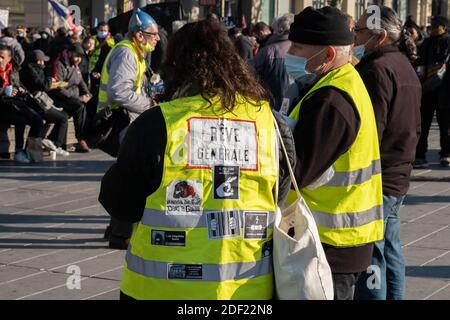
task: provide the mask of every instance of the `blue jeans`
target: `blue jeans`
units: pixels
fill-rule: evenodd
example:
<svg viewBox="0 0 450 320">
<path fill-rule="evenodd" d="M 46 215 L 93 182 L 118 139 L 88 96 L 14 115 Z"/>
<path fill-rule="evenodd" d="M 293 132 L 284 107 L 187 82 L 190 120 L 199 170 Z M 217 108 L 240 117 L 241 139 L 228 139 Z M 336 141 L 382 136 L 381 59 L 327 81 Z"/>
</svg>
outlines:
<svg viewBox="0 0 450 320">
<path fill-rule="evenodd" d="M 393 196 L 383 195 L 384 225 L 384 240 L 374 243 L 374 250 L 372 260 L 372 265 L 378 267 L 380 272 L 378 277 L 377 268 L 369 273 L 363 272 L 360 277 L 356 286 L 355 299 L 360 300 L 403 300 L 405 296 L 405 265 L 403 253 L 400 240 L 400 221 L 399 210 L 405 197 L 403 196 L 398 198 Z"/>
</svg>

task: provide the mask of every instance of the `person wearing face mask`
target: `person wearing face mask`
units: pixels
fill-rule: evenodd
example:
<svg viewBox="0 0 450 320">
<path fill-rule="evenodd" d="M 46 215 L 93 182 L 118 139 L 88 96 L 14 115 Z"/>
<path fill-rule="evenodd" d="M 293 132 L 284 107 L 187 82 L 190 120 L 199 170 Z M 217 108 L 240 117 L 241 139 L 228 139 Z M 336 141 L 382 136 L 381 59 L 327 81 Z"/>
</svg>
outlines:
<svg viewBox="0 0 450 320">
<path fill-rule="evenodd" d="M 367 280 L 373 273 L 363 273 L 358 283 L 355 297 L 359 299 L 405 299 L 405 266 L 400 239 L 400 222 L 399 211 L 409 187 L 409 180 L 415 155 L 415 149 L 420 133 L 420 119 L 421 85 L 408 57 L 410 53 L 406 48 L 415 49 L 405 43 L 413 43 L 408 34 L 404 32 L 401 21 L 395 11 L 387 7 L 380 7 L 379 27 L 370 24 L 371 18 L 371 13 L 364 13 L 359 19 L 355 28 L 356 35 L 355 42 L 356 47 L 363 46 L 364 54 L 356 68 L 362 78 L 371 98 L 377 123 L 378 137 L 380 145 L 383 192 L 383 206 L 385 226 L 384 239 L 375 243 L 374 248 L 372 263 L 380 268 L 380 289 L 367 287 Z"/>
<path fill-rule="evenodd" d="M 109 25 L 105 22 L 100 22 L 97 26 L 97 35 L 93 37 L 95 42 L 94 47 L 89 59 L 89 71 L 91 72 L 93 79 L 99 82 L 104 61 L 105 61 L 106 57 L 111 49 L 115 44 L 114 38 L 111 35 L 109 31 Z"/>
<path fill-rule="evenodd" d="M 70 49 L 62 52 L 56 62 L 56 67 L 53 71 L 52 76 L 59 82 L 67 83 L 66 87 L 49 90 L 48 94 L 54 101 L 55 105 L 60 108 L 63 108 L 66 113 L 73 117 L 75 129 L 75 135 L 78 142 L 75 146 L 75 151 L 82 153 L 91 152 L 85 140 L 85 132 L 87 120 L 86 117 L 86 105 L 92 97 L 87 85 L 84 81 L 81 72 L 79 68 L 84 52 L 80 45 L 73 45 Z"/>
<path fill-rule="evenodd" d="M 125 39 L 115 45 L 108 55 L 103 66 L 98 101 L 97 113 L 102 112 L 106 108 L 111 110 L 123 108 L 129 119 L 129 123 L 133 122 L 139 115 L 152 106 L 153 100 L 147 96 L 145 86 L 148 81 L 145 75 L 147 69 L 146 60 L 146 55 L 150 54 L 154 49 L 159 40 L 158 27 L 157 23 L 150 15 L 138 8 L 132 15 L 128 27 L 129 32 Z M 110 248 L 126 249 L 128 244 L 128 240 L 131 235 L 132 229 L 132 223 L 122 222 L 112 218 L 111 222 L 105 233 L 105 238 L 109 239 L 109 244 Z M 126 127 L 120 131 L 119 140 L 124 137 L 128 127 Z"/>
<path fill-rule="evenodd" d="M 33 50 L 28 60 L 20 71 L 20 75 L 23 84 L 30 93 L 34 94 L 40 91 L 47 92 L 51 89 L 52 83 L 55 83 L 55 79 L 47 75 L 45 71 L 45 62 L 49 62 L 49 57 L 44 54 L 41 50 Z M 68 156 L 70 153 L 62 148 L 66 141 L 68 125 L 68 116 L 64 111 L 54 108 L 44 111 L 39 108 L 35 108 L 47 124 L 51 123 L 55 124 L 50 134 L 47 138 L 42 140 L 42 144 L 48 149 L 56 152 L 57 155 Z"/>
<path fill-rule="evenodd" d="M 434 16 L 431 22 L 431 36 L 425 39 L 417 52 L 419 57 L 416 62 L 417 69 L 423 85 L 423 91 L 421 111 L 422 132 L 416 150 L 416 159 L 414 165 L 415 168 L 424 168 L 428 167 L 428 163 L 426 159 L 426 154 L 428 150 L 428 135 L 435 113 L 438 124 L 440 133 L 440 163 L 442 167 L 450 167 L 450 98 L 448 94 L 450 86 L 450 81 L 448 69 L 448 58 L 450 54 L 450 35 L 446 32 L 450 22 L 446 17 L 440 16 Z M 430 79 L 435 79 L 438 73 L 445 64 L 447 64 L 447 71 L 443 77 L 442 81 L 430 81 Z"/>
<path fill-rule="evenodd" d="M 354 36 L 348 25 L 347 18 L 339 9 L 331 7 L 316 9 L 309 7 L 296 15 L 290 30 L 289 39 L 292 43 L 289 53 L 296 62 L 298 70 L 303 73 L 312 74 L 313 81 L 306 89 L 306 94 L 289 114 L 292 124 L 297 155 L 296 176 L 301 192 L 315 219 L 322 244 L 332 272 L 335 299 L 342 300 L 353 299 L 355 285 L 359 276 L 371 263 L 373 243 L 383 238 L 382 188 L 379 147 L 373 108 L 370 97 L 360 76 L 349 62 Z M 335 171 L 331 179 L 314 188 L 308 187 L 331 168 Z"/>
</svg>

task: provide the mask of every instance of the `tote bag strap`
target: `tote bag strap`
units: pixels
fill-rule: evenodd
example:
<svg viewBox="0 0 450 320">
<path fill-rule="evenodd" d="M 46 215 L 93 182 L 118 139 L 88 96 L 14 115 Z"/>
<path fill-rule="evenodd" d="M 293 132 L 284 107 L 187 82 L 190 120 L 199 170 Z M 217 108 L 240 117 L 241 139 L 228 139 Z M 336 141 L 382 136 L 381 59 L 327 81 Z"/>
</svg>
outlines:
<svg viewBox="0 0 450 320">
<path fill-rule="evenodd" d="M 290 163 L 286 148 L 282 138 L 281 135 L 278 124 L 274 116 L 273 115 L 273 120 L 278 139 L 277 140 L 281 145 L 286 162 L 289 171 L 290 177 L 298 198 L 301 199 L 302 197 L 297 184 L 293 169 Z M 277 179 L 275 194 L 276 192 L 276 198 L 278 198 L 278 181 Z"/>
</svg>

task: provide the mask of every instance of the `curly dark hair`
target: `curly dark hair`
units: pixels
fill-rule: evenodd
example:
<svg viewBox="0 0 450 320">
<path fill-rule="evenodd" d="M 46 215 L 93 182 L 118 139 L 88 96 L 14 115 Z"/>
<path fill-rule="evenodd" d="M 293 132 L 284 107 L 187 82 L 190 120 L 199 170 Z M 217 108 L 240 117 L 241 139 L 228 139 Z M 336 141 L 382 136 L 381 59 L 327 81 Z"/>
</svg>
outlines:
<svg viewBox="0 0 450 320">
<path fill-rule="evenodd" d="M 211 104 L 209 99 L 216 96 L 220 97 L 221 104 L 224 109 L 230 112 L 241 101 L 237 101 L 237 93 L 248 102 L 261 107 L 263 101 L 269 101 L 269 95 L 254 75 L 245 61 L 238 55 L 232 42 L 229 38 L 226 31 L 220 24 L 212 23 L 206 19 L 201 21 L 187 24 L 175 33 L 169 41 L 164 68 L 166 92 L 166 96 L 170 99 L 177 91 L 187 87 L 193 88 Z"/>
</svg>

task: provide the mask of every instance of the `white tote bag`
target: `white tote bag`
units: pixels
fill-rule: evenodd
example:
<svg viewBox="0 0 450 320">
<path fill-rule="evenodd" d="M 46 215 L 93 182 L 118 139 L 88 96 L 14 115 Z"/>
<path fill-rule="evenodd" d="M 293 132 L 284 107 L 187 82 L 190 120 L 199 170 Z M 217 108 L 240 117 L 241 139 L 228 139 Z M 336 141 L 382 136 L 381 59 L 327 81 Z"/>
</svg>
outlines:
<svg viewBox="0 0 450 320">
<path fill-rule="evenodd" d="M 334 296 L 331 270 L 327 261 L 320 240 L 316 224 L 312 214 L 299 191 L 279 129 L 275 119 L 274 121 L 279 141 L 282 147 L 290 174 L 291 179 L 297 194 L 297 200 L 287 208 L 282 210 L 278 207 L 275 216 L 273 239 L 273 255 L 274 271 L 277 299 L 282 300 L 332 300 Z M 288 229 L 294 228 L 295 233 L 293 237 L 288 235 Z"/>
</svg>

